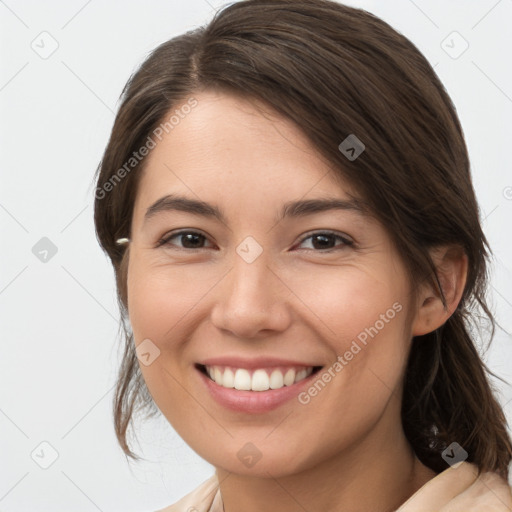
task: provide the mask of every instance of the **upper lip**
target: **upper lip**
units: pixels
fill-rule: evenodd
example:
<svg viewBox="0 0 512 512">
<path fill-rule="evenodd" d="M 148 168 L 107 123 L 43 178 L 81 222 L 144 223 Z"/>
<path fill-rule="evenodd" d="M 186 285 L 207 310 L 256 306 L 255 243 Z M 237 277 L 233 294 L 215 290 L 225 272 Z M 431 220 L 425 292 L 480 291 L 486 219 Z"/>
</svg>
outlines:
<svg viewBox="0 0 512 512">
<path fill-rule="evenodd" d="M 264 368 L 281 366 L 298 367 L 303 367 L 308 368 L 322 365 L 309 362 L 303 362 L 294 360 L 271 357 L 260 357 L 249 358 L 235 357 L 212 357 L 199 362 L 198 364 L 205 366 L 225 366 L 237 368 L 252 369 Z"/>
</svg>

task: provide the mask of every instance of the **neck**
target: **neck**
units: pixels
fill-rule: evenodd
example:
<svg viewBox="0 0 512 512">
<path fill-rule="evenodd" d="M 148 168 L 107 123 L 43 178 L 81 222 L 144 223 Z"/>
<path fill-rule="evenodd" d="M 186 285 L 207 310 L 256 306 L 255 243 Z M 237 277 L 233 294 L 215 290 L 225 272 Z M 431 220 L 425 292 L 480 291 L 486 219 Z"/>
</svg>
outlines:
<svg viewBox="0 0 512 512">
<path fill-rule="evenodd" d="M 396 509 L 429 480 L 437 474 L 425 466 L 416 458 L 402 430 L 396 428 L 396 421 L 388 426 L 379 424 L 364 440 L 301 472 L 276 478 L 271 475 L 258 477 L 236 474 L 217 468 L 217 471 L 225 512 L 258 512 L 264 511 L 295 512 L 299 510 L 321 510 L 325 512 L 338 512 L 342 511 L 361 512 L 371 510 L 375 512 L 390 512 Z"/>
</svg>

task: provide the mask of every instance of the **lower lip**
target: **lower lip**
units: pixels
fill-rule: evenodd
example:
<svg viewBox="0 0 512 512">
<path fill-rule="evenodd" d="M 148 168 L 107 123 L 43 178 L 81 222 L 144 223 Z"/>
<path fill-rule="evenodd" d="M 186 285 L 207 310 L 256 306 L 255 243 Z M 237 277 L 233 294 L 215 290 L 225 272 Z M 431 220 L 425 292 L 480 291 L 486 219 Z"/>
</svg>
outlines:
<svg viewBox="0 0 512 512">
<path fill-rule="evenodd" d="M 302 388 L 306 387 L 318 372 L 313 373 L 309 376 L 290 386 L 285 386 L 279 389 L 264 391 L 248 391 L 226 388 L 219 385 L 207 376 L 201 370 L 197 370 L 211 395 L 217 403 L 224 407 L 234 411 L 257 414 L 267 412 L 275 409 L 294 398 L 301 392 Z"/>
</svg>

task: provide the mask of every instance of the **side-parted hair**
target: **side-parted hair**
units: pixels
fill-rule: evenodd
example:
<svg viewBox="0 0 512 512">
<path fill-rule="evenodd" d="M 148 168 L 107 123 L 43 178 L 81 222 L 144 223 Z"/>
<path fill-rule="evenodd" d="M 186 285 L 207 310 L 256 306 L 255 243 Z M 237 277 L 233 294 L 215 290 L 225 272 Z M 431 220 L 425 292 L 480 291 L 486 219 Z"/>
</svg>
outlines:
<svg viewBox="0 0 512 512">
<path fill-rule="evenodd" d="M 404 261 L 413 291 L 426 279 L 444 298 L 429 250 L 439 246 L 454 244 L 465 250 L 469 264 L 467 279 L 461 302 L 445 324 L 429 334 L 413 338 L 405 375 L 401 417 L 405 433 L 418 458 L 437 473 L 448 468 L 440 453 L 454 441 L 463 447 L 480 471 L 494 471 L 506 478 L 512 451 L 505 415 L 493 392 L 489 377 L 494 375 L 479 357 L 476 332 L 483 319 L 488 321 L 491 340 L 495 330 L 495 321 L 485 301 L 491 251 L 480 225 L 479 211 L 471 179 L 468 152 L 454 105 L 428 61 L 408 39 L 371 13 L 327 0 L 243 0 L 221 9 L 207 25 L 174 38 L 156 48 L 131 77 L 125 87 L 109 141 L 96 175 L 95 223 L 98 240 L 114 266 L 125 347 L 113 403 L 115 432 L 125 455 L 138 459 L 127 443 L 127 430 L 136 412 L 145 410 L 148 416 L 158 412 L 141 375 L 132 333 L 127 325 L 127 295 L 126 282 L 129 247 L 115 245 L 118 238 L 129 237 L 137 187 L 145 159 L 126 169 L 127 163 L 174 110 L 202 90 L 215 90 L 263 102 L 299 127 L 338 175 L 352 185 L 388 232 Z M 365 151 L 353 162 L 340 152 L 339 144 L 352 133 L 366 145 Z"/>
</svg>

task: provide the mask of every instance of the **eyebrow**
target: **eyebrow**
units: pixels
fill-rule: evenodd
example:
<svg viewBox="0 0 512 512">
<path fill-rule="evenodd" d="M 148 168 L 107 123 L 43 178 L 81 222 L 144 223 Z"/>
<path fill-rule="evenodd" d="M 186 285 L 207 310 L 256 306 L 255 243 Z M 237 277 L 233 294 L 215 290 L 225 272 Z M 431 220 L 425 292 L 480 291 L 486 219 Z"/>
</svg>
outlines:
<svg viewBox="0 0 512 512">
<path fill-rule="evenodd" d="M 314 199 L 286 202 L 281 213 L 276 220 L 279 221 L 286 217 L 290 217 L 294 218 L 331 210 L 339 210 L 352 211 L 360 215 L 365 216 L 369 215 L 368 209 L 362 201 L 354 198 L 349 200 L 334 198 L 317 198 L 319 199 Z"/>
<path fill-rule="evenodd" d="M 147 209 L 144 218 L 144 222 L 145 222 L 160 212 L 173 211 L 181 211 L 206 217 L 215 218 L 226 225 L 226 220 L 225 216 L 219 208 L 206 202 L 177 195 L 166 195 L 158 200 Z"/>
<path fill-rule="evenodd" d="M 335 198 L 320 198 L 316 199 L 312 199 L 286 202 L 276 220 L 277 223 L 287 217 L 295 218 L 323 212 L 331 210 L 345 210 L 354 212 L 364 216 L 368 215 L 368 209 L 359 199 L 353 199 L 347 200 Z M 220 208 L 204 201 L 193 199 L 178 195 L 172 194 L 163 197 L 159 199 L 147 209 L 144 218 L 144 222 L 162 212 L 173 211 L 181 211 L 210 218 L 214 218 L 227 225 L 226 217 Z"/>
</svg>

